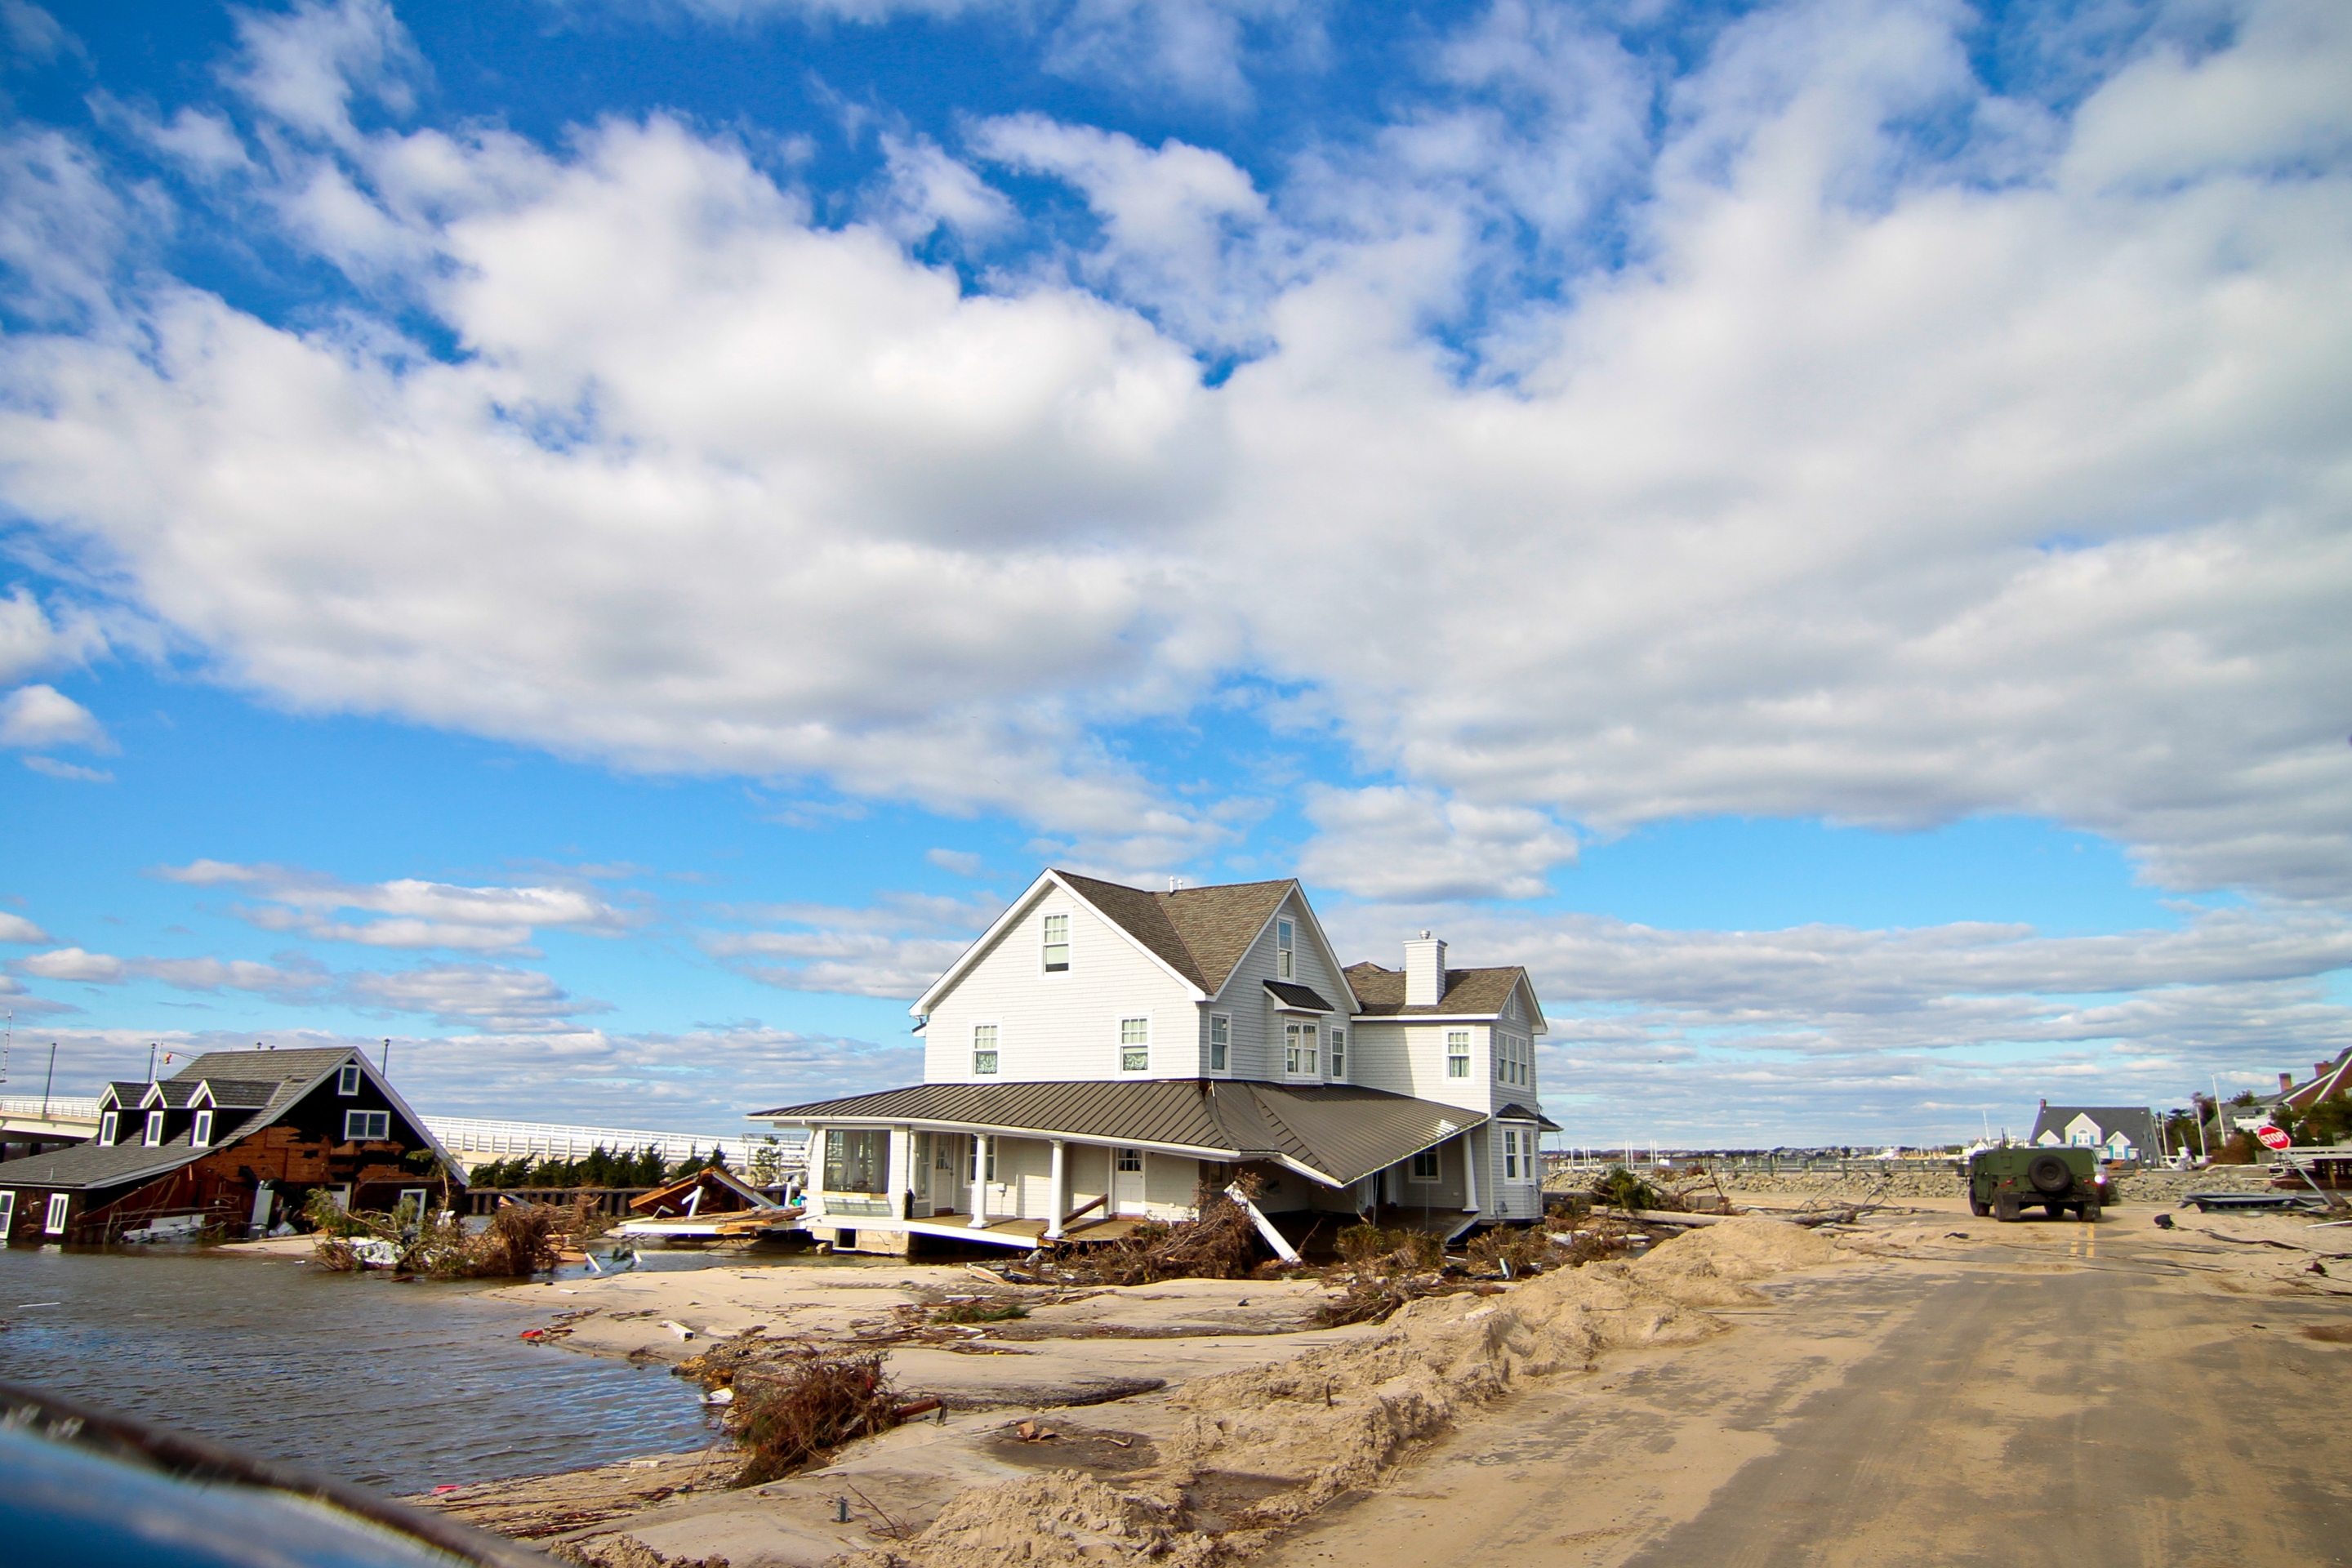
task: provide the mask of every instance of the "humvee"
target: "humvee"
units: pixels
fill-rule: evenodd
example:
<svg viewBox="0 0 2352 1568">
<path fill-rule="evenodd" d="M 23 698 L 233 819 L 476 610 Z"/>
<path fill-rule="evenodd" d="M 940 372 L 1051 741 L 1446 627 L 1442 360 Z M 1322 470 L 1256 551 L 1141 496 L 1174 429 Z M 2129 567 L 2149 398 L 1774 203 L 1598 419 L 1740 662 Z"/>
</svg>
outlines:
<svg viewBox="0 0 2352 1568">
<path fill-rule="evenodd" d="M 2090 1148 L 2019 1146 L 1983 1150 L 1970 1157 L 1965 1182 L 1972 1213 L 1979 1217 L 1991 1216 L 2003 1223 L 2018 1220 L 2023 1208 L 2038 1205 L 2053 1219 L 2071 1209 L 2082 1221 L 2095 1222 L 2100 1216 L 2105 1194 L 2098 1181 L 2098 1152 Z"/>
</svg>

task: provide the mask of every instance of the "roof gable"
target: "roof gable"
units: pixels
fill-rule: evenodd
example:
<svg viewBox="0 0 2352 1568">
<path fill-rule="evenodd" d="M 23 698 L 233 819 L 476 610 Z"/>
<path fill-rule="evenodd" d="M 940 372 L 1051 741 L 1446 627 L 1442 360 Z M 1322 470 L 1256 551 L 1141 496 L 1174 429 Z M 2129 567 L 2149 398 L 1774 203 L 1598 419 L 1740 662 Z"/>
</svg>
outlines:
<svg viewBox="0 0 2352 1568">
<path fill-rule="evenodd" d="M 1514 991 L 1524 986 L 1531 1027 L 1535 1033 L 1545 1033 L 1547 1026 L 1524 967 L 1510 966 L 1479 969 L 1446 969 L 1446 990 L 1435 1005 L 1407 1005 L 1405 973 L 1367 962 L 1351 966 L 1345 972 L 1368 1016 L 1479 1017 L 1499 1016 L 1507 1007 Z"/>
</svg>

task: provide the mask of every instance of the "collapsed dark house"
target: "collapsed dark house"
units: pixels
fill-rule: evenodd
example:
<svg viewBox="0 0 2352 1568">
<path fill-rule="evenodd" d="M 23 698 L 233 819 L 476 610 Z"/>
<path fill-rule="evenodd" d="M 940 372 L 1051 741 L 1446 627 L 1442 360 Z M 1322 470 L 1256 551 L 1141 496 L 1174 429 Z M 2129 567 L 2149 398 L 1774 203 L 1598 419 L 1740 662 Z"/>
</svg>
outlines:
<svg viewBox="0 0 2352 1568">
<path fill-rule="evenodd" d="M 404 1197 L 438 1201 L 443 1182 L 433 1163 L 410 1156 L 427 1152 L 448 1172 L 452 1194 L 462 1191 L 462 1168 L 359 1052 L 339 1048 L 209 1052 L 167 1080 L 110 1083 L 100 1095 L 98 1136 L 70 1150 L 0 1164 L 0 1235 L 11 1242 L 107 1243 L 131 1232 L 212 1230 L 231 1237 L 262 1234 L 325 1187 L 346 1207 L 391 1210 Z"/>
</svg>

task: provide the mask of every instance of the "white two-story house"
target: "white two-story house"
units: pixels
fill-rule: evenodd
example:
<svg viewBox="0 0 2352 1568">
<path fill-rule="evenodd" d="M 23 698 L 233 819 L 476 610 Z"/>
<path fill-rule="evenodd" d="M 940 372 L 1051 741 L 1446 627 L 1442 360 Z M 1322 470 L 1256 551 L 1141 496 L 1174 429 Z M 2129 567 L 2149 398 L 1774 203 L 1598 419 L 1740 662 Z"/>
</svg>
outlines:
<svg viewBox="0 0 2352 1568">
<path fill-rule="evenodd" d="M 1337 1228 L 1360 1215 L 1454 1235 L 1478 1225 L 1538 1215 L 1537 1038 L 1547 1026 L 1524 969 L 1448 969 L 1445 944 L 1426 933 L 1403 944 L 1402 967 L 1340 963 L 1295 879 L 1152 892 L 1049 869 L 913 1005 L 926 1062 L 922 1084 L 754 1114 L 811 1131 L 807 1225 L 821 1238 L 865 1250 L 906 1251 L 925 1236 L 1018 1247 L 1122 1236 L 1139 1220 L 1190 1217 L 1203 1191 L 1253 1174 L 1258 1207 L 1293 1235 L 1319 1219 Z"/>
</svg>

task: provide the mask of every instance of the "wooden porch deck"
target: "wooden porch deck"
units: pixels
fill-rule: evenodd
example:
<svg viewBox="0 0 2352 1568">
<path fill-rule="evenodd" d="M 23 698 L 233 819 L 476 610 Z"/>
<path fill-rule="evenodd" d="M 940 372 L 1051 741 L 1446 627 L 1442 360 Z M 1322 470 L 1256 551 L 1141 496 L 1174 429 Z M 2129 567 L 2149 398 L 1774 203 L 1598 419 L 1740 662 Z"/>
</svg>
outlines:
<svg viewBox="0 0 2352 1568">
<path fill-rule="evenodd" d="M 972 1228 L 966 1215 L 942 1214 L 921 1219 L 866 1219 L 845 1215 L 835 1220 L 821 1219 L 814 1223 L 836 1225 L 845 1229 L 903 1230 L 910 1234 L 1031 1250 L 1045 1244 L 1043 1238 L 1047 1222 L 1042 1218 L 993 1218 L 985 1228 Z M 1150 1221 L 1138 1215 L 1109 1218 L 1089 1217 L 1067 1226 L 1061 1241 L 1097 1243 L 1121 1240 Z"/>
</svg>

